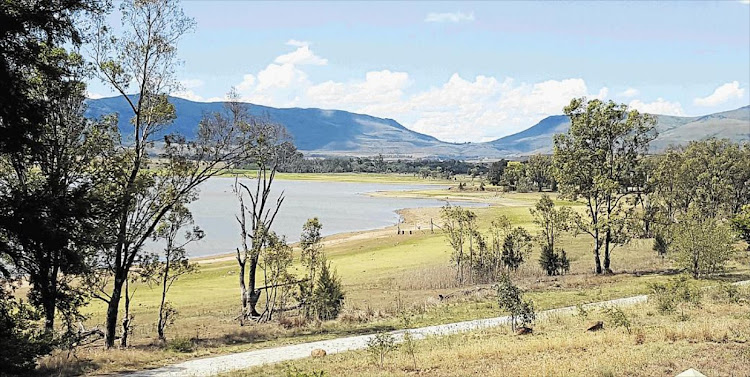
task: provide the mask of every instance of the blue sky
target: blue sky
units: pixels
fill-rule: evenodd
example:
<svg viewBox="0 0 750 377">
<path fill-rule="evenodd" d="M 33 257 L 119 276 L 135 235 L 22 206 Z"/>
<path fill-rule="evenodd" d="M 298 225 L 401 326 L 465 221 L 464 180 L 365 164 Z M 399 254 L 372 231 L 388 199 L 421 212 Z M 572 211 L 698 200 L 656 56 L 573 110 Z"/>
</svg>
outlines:
<svg viewBox="0 0 750 377">
<path fill-rule="evenodd" d="M 677 115 L 700 115 L 750 105 L 750 5 L 747 1 L 621 2 L 600 1 L 586 2 L 299 2 L 188 1 L 183 4 L 186 14 L 196 19 L 197 28 L 180 42 L 180 59 L 185 63 L 176 70 L 183 87 L 173 94 L 198 101 L 219 101 L 233 85 L 248 102 L 278 107 L 318 107 L 353 111 L 395 119 L 408 127 L 448 141 L 485 141 L 523 130 L 549 115 L 559 114 L 573 96 L 610 99 L 649 112 Z M 91 97 L 111 95 L 109 89 L 93 80 L 89 88 Z"/>
</svg>

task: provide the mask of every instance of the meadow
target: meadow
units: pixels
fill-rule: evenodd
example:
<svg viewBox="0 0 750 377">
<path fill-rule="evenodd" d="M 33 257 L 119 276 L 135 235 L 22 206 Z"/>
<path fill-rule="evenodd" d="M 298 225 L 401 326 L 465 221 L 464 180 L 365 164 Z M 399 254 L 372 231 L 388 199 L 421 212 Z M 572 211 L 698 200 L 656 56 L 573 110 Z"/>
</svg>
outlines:
<svg viewBox="0 0 750 377">
<path fill-rule="evenodd" d="M 397 235 L 396 227 L 326 237 L 324 249 L 346 288 L 345 310 L 336 321 L 310 322 L 295 318 L 286 318 L 278 323 L 252 324 L 240 327 L 236 319 L 240 304 L 236 262 L 232 254 L 198 259 L 199 272 L 177 280 L 167 298 L 180 311 L 175 324 L 167 329 L 168 347 L 158 345 L 155 327 L 160 291 L 145 284 L 130 286 L 135 292 L 131 306 L 135 327 L 129 348 L 105 351 L 98 345 L 79 347 L 74 354 L 58 353 L 41 361 L 41 372 L 62 375 L 138 370 L 164 365 L 190 358 L 402 328 L 401 317 L 406 313 L 412 317 L 410 325 L 414 327 L 505 315 L 497 306 L 492 285 L 457 285 L 450 261 L 450 248 L 439 228 L 429 231 L 430 219 L 439 224 L 440 208 L 402 210 L 404 234 Z M 596 276 L 594 272 L 590 238 L 566 234 L 560 242 L 571 258 L 570 274 L 562 276 L 547 276 L 538 265 L 539 252 L 537 244 L 513 278 L 541 310 L 649 293 L 649 283 L 667 281 L 675 272 L 669 259 L 659 257 L 652 249 L 652 240 L 635 240 L 615 250 L 613 256 L 614 274 Z M 498 361 L 514 359 L 513 355 L 538 352 L 551 363 L 564 359 L 569 347 L 579 351 L 631 338 L 618 332 L 598 334 L 592 339 L 576 337 L 567 342 L 570 333 L 579 331 L 570 319 L 561 319 L 562 327 L 544 321 L 537 332 L 545 335 L 516 340 L 506 329 L 425 341 L 419 357 L 431 375 L 449 375 L 458 368 L 437 361 L 459 353 L 469 369 L 481 374 L 502 372 L 484 369 L 483 357 L 499 357 Z M 464 177 L 470 189 L 460 192 L 456 188 L 377 194 L 482 201 L 490 206 L 475 209 L 480 229 L 486 229 L 492 220 L 502 216 L 508 217 L 514 226 L 523 226 L 533 234 L 538 231 L 529 210 L 540 197 L 541 193 L 503 193 L 491 188 L 486 191 L 475 190 L 478 184 Z M 399 360 L 386 370 L 367 368 L 359 361 L 361 354 L 338 355 L 324 363 L 336 362 L 336 366 L 326 370 L 335 375 L 344 375 L 363 368 L 373 375 L 412 374 Z M 697 285 L 709 286 L 721 281 L 748 280 L 748 258 L 744 255 L 731 263 L 728 273 L 713 280 L 698 280 Z M 89 316 L 86 327 L 103 326 L 105 306 L 94 300 L 84 310 Z M 569 354 L 565 362 L 571 375 L 588 371 L 575 369 L 576 358 Z M 360 175 L 336 177 L 340 180 L 354 179 L 379 181 L 379 175 Z M 558 205 L 567 205 L 581 211 L 582 205 L 556 199 L 556 194 L 550 194 Z M 299 364 L 306 370 L 320 368 L 320 362 L 306 361 Z M 652 319 L 641 308 L 637 318 L 646 322 Z M 651 325 L 644 326 L 648 338 L 656 337 Z M 721 307 L 716 312 L 731 317 L 732 310 Z M 636 351 L 646 355 L 655 349 L 640 347 Z M 503 351 L 512 342 L 519 342 L 512 350 Z M 261 375 L 263 371 L 246 371 L 247 375 Z M 535 369 L 518 369 L 519 376 Z M 301 275 L 301 266 L 295 261 L 294 269 Z M 680 352 L 681 346 L 663 351 Z M 273 370 L 283 375 L 282 365 Z M 466 349 L 452 350 L 457 343 Z M 607 358 L 609 350 L 596 357 Z"/>
</svg>

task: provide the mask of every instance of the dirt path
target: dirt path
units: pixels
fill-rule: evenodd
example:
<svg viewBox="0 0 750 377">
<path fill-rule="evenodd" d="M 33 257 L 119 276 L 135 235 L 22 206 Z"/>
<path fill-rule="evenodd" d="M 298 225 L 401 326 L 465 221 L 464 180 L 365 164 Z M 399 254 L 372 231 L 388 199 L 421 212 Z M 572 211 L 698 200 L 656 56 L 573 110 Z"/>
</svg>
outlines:
<svg viewBox="0 0 750 377">
<path fill-rule="evenodd" d="M 364 349 L 373 335 L 353 336 L 294 345 L 276 347 L 207 358 L 192 360 L 156 369 L 120 375 L 124 377 L 160 377 L 175 376 L 188 377 L 213 376 L 222 373 L 249 368 L 266 364 L 300 359 L 309 357 L 313 349 L 323 349 L 328 354 Z M 510 317 L 503 316 L 494 318 L 473 320 L 425 327 L 408 330 L 415 339 L 423 339 L 429 336 L 439 336 L 505 325 L 509 325 Z M 647 295 L 635 296 L 588 304 L 583 307 L 590 308 L 605 306 L 627 306 L 647 301 Z M 538 313 L 538 320 L 551 316 L 572 314 L 577 310 L 575 306 L 547 310 Z M 391 332 L 398 342 L 402 341 L 405 329 Z M 749 285 L 750 281 L 743 281 L 734 284 L 741 285 Z"/>
</svg>

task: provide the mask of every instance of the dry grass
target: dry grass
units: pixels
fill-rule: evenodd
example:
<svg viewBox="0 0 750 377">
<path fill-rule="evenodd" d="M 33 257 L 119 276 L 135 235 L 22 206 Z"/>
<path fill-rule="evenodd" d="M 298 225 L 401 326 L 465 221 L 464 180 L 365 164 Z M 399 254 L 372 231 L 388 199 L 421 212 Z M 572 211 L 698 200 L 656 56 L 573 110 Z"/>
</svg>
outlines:
<svg viewBox="0 0 750 377">
<path fill-rule="evenodd" d="M 383 370 L 372 362 L 364 350 L 329 356 L 324 359 L 311 359 L 231 373 L 225 377 L 241 377 L 285 375 L 287 369 L 297 369 L 303 372 L 324 370 L 328 376 L 402 376 L 419 375 L 442 376 L 626 376 L 673 376 L 687 368 L 695 368 L 710 376 L 750 376 L 750 308 L 747 303 L 737 304 L 724 300 L 704 299 L 702 306 L 688 310 L 689 319 L 683 322 L 675 315 L 658 315 L 650 303 L 624 309 L 633 324 L 632 333 L 612 325 L 601 311 L 591 311 L 586 318 L 575 316 L 558 316 L 539 321 L 530 336 L 519 336 L 511 334 L 508 328 L 499 328 L 425 340 L 417 343 L 417 370 L 413 370 L 412 358 L 401 349 L 388 358 Z M 585 332 L 586 326 L 597 320 L 605 321 L 605 330 L 595 333 Z M 750 293 L 746 288 L 742 294 L 750 300 Z"/>
<path fill-rule="evenodd" d="M 157 346 L 155 326 L 159 291 L 143 285 L 139 286 L 131 309 L 136 317 L 131 349 L 104 351 L 100 348 L 78 349 L 77 358 L 59 354 L 42 361 L 47 371 L 58 370 L 60 375 L 139 369 L 164 365 L 189 358 L 242 351 L 284 344 L 297 343 L 398 328 L 402 326 L 398 317 L 403 310 L 415 314 L 413 326 L 424 326 L 500 315 L 490 285 L 457 286 L 450 263 L 450 251 L 442 234 L 422 230 L 411 235 L 396 236 L 393 231 L 375 231 L 372 238 L 363 233 L 355 237 L 337 236 L 326 247 L 329 259 L 341 278 L 347 292 L 346 307 L 339 321 L 312 323 L 290 318 L 280 323 L 239 327 L 236 321 L 238 296 L 236 262 L 229 260 L 201 264 L 200 273 L 180 279 L 171 289 L 169 299 L 180 312 L 176 325 L 167 331 L 167 337 L 196 339 L 193 353 L 171 352 Z M 539 310 L 630 296 L 648 292 L 648 283 L 665 280 L 672 271 L 670 263 L 657 257 L 651 249 L 651 240 L 637 240 L 614 251 L 613 264 L 616 275 L 596 276 L 592 274 L 593 260 L 589 237 L 561 237 L 561 244 L 572 258 L 570 274 L 562 277 L 546 277 L 538 266 L 539 252 L 537 246 L 514 278 L 533 300 Z M 540 194 L 504 194 L 480 192 L 462 192 L 461 196 L 475 194 L 495 200 L 490 207 L 476 209 L 480 227 L 485 229 L 496 216 L 506 215 L 515 226 L 524 226 L 532 232 L 536 231 L 528 210 Z M 413 209 L 402 211 L 407 221 L 420 222 L 439 216 L 439 209 Z M 105 307 L 94 301 L 86 310 L 92 316 L 86 327 L 103 325 Z M 747 259 L 740 265 L 735 263 L 729 280 L 747 279 Z"/>
</svg>

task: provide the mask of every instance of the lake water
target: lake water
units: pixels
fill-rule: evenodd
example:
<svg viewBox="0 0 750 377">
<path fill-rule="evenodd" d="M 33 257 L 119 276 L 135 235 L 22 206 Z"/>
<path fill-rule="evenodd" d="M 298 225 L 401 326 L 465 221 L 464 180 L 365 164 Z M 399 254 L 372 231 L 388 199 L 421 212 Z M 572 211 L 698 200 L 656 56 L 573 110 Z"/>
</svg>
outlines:
<svg viewBox="0 0 750 377">
<path fill-rule="evenodd" d="M 308 218 L 318 217 L 323 226 L 322 233 L 326 235 L 379 228 L 395 225 L 400 217 L 395 211 L 406 208 L 437 207 L 445 205 L 445 201 L 430 199 L 417 199 L 373 197 L 366 194 L 379 191 L 398 191 L 440 188 L 433 185 L 356 183 L 311 181 L 276 180 L 273 184 L 272 194 L 274 202 L 282 190 L 286 197 L 272 227 L 277 234 L 285 235 L 290 243 L 298 241 L 303 225 Z M 240 245 L 239 225 L 235 217 L 239 210 L 238 200 L 232 190 L 234 178 L 212 178 L 200 186 L 200 198 L 189 206 L 193 214 L 196 225 L 200 226 L 206 233 L 205 238 L 195 243 L 188 245 L 187 249 L 191 257 L 231 253 Z M 482 206 L 482 204 L 467 202 L 455 202 L 454 204 L 465 206 Z M 150 244 L 147 249 L 158 249 L 158 245 Z M 254 181 L 244 180 L 252 189 Z"/>
</svg>

